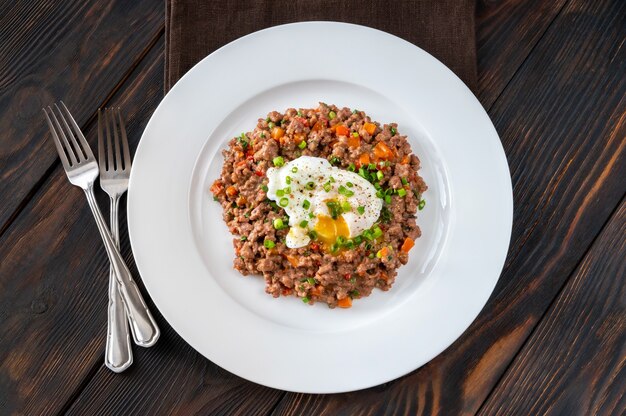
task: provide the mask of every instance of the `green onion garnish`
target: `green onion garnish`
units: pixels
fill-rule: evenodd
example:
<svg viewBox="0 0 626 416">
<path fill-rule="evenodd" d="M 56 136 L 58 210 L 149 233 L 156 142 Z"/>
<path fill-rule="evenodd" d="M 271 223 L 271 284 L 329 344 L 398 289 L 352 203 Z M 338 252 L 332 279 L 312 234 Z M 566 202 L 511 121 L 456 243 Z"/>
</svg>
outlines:
<svg viewBox="0 0 626 416">
<path fill-rule="evenodd" d="M 359 137 L 359 133 L 357 132 L 353 132 L 352 135 L 354 137 Z"/>
<path fill-rule="evenodd" d="M 284 223 L 283 223 L 282 219 L 278 218 L 273 220 L 273 225 L 275 229 L 279 230 L 283 228 L 284 227 Z"/>
<path fill-rule="evenodd" d="M 284 207 L 288 206 L 289 202 L 287 198 L 281 198 L 279 201 L 279 205 L 282 207 Z"/>
<path fill-rule="evenodd" d="M 365 211 L 365 207 L 364 206 L 361 206 L 357 207 L 357 212 L 361 215 L 363 215 Z"/>
<path fill-rule="evenodd" d="M 305 149 L 307 145 L 306 140 L 305 142 L 304 140 L 300 142 L 298 146 L 301 150 Z"/>
<path fill-rule="evenodd" d="M 404 197 L 406 194 L 406 190 L 403 188 L 399 188 L 401 189 L 398 189 L 397 193 L 400 197 Z"/>
<path fill-rule="evenodd" d="M 353 172 L 356 170 L 356 167 L 354 163 L 352 163 L 348 166 L 347 170 Z"/>
<path fill-rule="evenodd" d="M 309 190 L 313 190 L 315 187 L 315 186 L 314 182 L 307 182 L 306 186 L 305 184 L 305 189 Z"/>
<path fill-rule="evenodd" d="M 402 177 L 401 180 L 403 185 L 407 185 L 408 184 L 408 180 L 404 177 Z"/>
<path fill-rule="evenodd" d="M 353 209 L 352 208 L 349 202 L 345 201 L 341 203 L 341 207 L 344 213 L 345 212 L 349 212 Z"/>
<path fill-rule="evenodd" d="M 306 280 L 309 284 L 314 285 L 316 284 L 316 280 L 313 278 L 307 278 Z"/>
<path fill-rule="evenodd" d="M 268 187 L 266 185 L 262 185 L 261 189 L 265 192 L 269 191 L 268 190 Z"/>
<path fill-rule="evenodd" d="M 377 226 L 375 228 L 374 226 L 373 232 L 372 234 L 373 238 L 379 238 L 383 234 L 381 229 Z"/>
<path fill-rule="evenodd" d="M 300 222 L 299 226 L 302 228 L 306 228 L 308 224 L 308 221 L 304 220 Z"/>
<path fill-rule="evenodd" d="M 306 296 L 302 298 L 302 300 L 304 303 L 308 303 L 310 302 L 310 298 L 307 296 Z"/>
<path fill-rule="evenodd" d="M 331 192 L 330 191 L 332 188 L 332 186 L 330 182 L 328 182 L 323 185 L 323 189 L 327 192 Z"/>
<path fill-rule="evenodd" d="M 313 230 L 310 230 L 308 233 L 309 238 L 312 240 L 316 240 L 317 238 L 317 232 Z"/>
<path fill-rule="evenodd" d="M 419 210 L 423 210 L 424 206 L 425 207 L 426 202 L 423 198 L 419 203 L 418 208 Z"/>
<path fill-rule="evenodd" d="M 273 129 L 275 127 L 275 123 L 273 122 L 269 122 L 268 124 L 268 128 Z"/>
<path fill-rule="evenodd" d="M 309 201 L 305 199 L 306 200 L 304 200 L 302 205 L 304 209 L 309 209 L 310 207 L 310 201 Z"/>
<path fill-rule="evenodd" d="M 286 176 L 286 182 L 287 184 L 291 184 L 291 178 L 290 176 Z"/>
<path fill-rule="evenodd" d="M 285 187 L 284 190 L 284 194 L 290 194 L 291 192 L 291 187 L 289 186 L 287 187 Z"/>
<path fill-rule="evenodd" d="M 376 175 L 378 180 L 381 180 L 384 176 L 383 172 L 381 171 L 377 171 Z"/>
<path fill-rule="evenodd" d="M 393 127 L 392 126 L 390 130 L 392 135 L 395 135 L 397 132 L 397 130 Z"/>
<path fill-rule="evenodd" d="M 295 166 L 293 167 L 292 167 L 291 171 L 292 173 L 296 173 L 298 172 L 298 168 Z"/>
<path fill-rule="evenodd" d="M 279 188 L 276 192 L 276 194 L 279 198 L 280 197 L 284 196 L 284 190 L 280 189 Z"/>
<path fill-rule="evenodd" d="M 329 119 L 331 119 L 331 120 L 335 118 L 336 117 L 336 113 L 334 111 L 330 111 L 328 115 Z"/>
<path fill-rule="evenodd" d="M 264 241 L 264 247 L 268 249 L 275 247 L 275 243 L 272 240 L 266 239 Z"/>
</svg>

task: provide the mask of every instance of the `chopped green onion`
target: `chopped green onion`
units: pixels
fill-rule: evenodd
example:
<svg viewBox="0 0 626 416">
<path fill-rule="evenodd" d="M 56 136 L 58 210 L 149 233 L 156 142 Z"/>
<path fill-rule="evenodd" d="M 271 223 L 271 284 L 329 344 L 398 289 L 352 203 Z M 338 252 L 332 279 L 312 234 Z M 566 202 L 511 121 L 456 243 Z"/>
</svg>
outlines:
<svg viewBox="0 0 626 416">
<path fill-rule="evenodd" d="M 353 172 L 356 170 L 356 167 L 354 163 L 352 163 L 348 166 L 347 170 Z"/>
<path fill-rule="evenodd" d="M 401 189 L 398 189 L 397 193 L 400 197 L 404 197 L 406 194 L 406 190 L 403 188 L 399 188 Z"/>
<path fill-rule="evenodd" d="M 265 133 L 262 132 L 260 135 L 261 138 L 265 138 L 265 136 L 266 138 Z"/>
<path fill-rule="evenodd" d="M 346 242 L 346 238 L 342 236 L 338 236 L 336 239 L 336 243 L 339 245 L 342 245 Z"/>
<path fill-rule="evenodd" d="M 316 284 L 316 280 L 313 278 L 307 278 L 306 280 L 309 284 L 314 285 Z"/>
<path fill-rule="evenodd" d="M 245 133 L 242 132 L 240 136 L 238 137 L 237 138 L 238 143 L 239 142 L 244 150 L 248 147 L 249 144 L 248 139 Z"/>
<path fill-rule="evenodd" d="M 334 111 L 330 111 L 328 115 L 329 119 L 331 119 L 331 120 L 335 118 L 336 117 L 336 113 Z"/>
<path fill-rule="evenodd" d="M 352 135 L 354 137 L 359 137 L 359 133 L 357 132 L 353 132 Z"/>
<path fill-rule="evenodd" d="M 341 203 L 341 207 L 344 212 L 349 212 L 353 209 L 352 208 L 349 202 L 345 201 Z"/>
<path fill-rule="evenodd" d="M 272 240 L 266 239 L 264 241 L 264 247 L 268 249 L 275 247 L 275 243 Z"/>
<path fill-rule="evenodd" d="M 360 292 L 358 290 L 354 290 L 349 292 L 350 297 L 352 298 L 360 296 Z"/>
<path fill-rule="evenodd" d="M 282 167 L 285 163 L 283 158 L 282 156 L 278 156 L 274 158 L 273 161 L 274 166 L 278 167 Z"/>
<path fill-rule="evenodd" d="M 339 163 L 340 161 L 341 160 L 337 157 L 333 157 L 330 159 L 330 163 L 333 165 L 335 165 Z"/>
<path fill-rule="evenodd" d="M 364 238 L 369 241 L 371 241 L 373 238 L 372 231 L 368 230 L 364 230 L 362 234 L 363 238 Z M 367 249 L 367 244 L 366 247 Z"/>
<path fill-rule="evenodd" d="M 376 166 L 375 163 L 369 163 L 368 165 L 368 169 L 371 170 L 376 170 Z"/>
<path fill-rule="evenodd" d="M 333 243 L 330 247 L 330 251 L 331 253 L 335 253 L 339 251 L 340 246 L 336 244 L 338 243 Z"/>
<path fill-rule="evenodd" d="M 363 178 L 367 179 L 367 178 L 364 168 L 360 167 L 358 172 L 359 176 L 363 177 Z"/>
<path fill-rule="evenodd" d="M 315 216 L 311 211 L 309 214 L 309 218 L 315 218 Z"/>
<path fill-rule="evenodd" d="M 419 210 L 423 210 L 424 206 L 425 207 L 426 202 L 423 198 L 419 203 L 418 208 Z"/>
<path fill-rule="evenodd" d="M 315 187 L 315 186 L 314 182 L 307 182 L 306 186 L 305 184 L 305 189 L 309 190 L 313 190 Z"/>
<path fill-rule="evenodd" d="M 382 236 L 382 230 L 377 226 L 375 227 L 374 227 L 372 236 L 375 238 L 378 238 Z"/>
<path fill-rule="evenodd" d="M 345 247 L 349 249 L 353 249 L 354 247 L 354 241 L 352 239 L 348 239 L 343 245 Z"/>
<path fill-rule="evenodd" d="M 397 132 L 397 130 L 393 127 L 392 126 L 390 130 L 392 135 L 395 135 Z"/>
<path fill-rule="evenodd" d="M 382 190 L 379 190 L 376 192 L 376 196 L 379 198 L 383 198 L 384 196 L 384 192 L 383 194 Z"/>
<path fill-rule="evenodd" d="M 291 184 L 291 178 L 290 176 L 286 176 L 286 182 L 287 184 Z"/>
<path fill-rule="evenodd" d="M 291 192 L 291 187 L 289 186 L 287 187 L 285 187 L 284 190 L 284 194 L 290 194 Z"/>
<path fill-rule="evenodd" d="M 350 187 L 350 188 L 354 186 L 355 185 L 351 182 L 347 182 L 346 185 L 346 186 Z"/>
<path fill-rule="evenodd" d="M 240 239 L 240 241 L 247 241 L 247 237 L 245 236 L 241 236 Z"/>
<path fill-rule="evenodd" d="M 353 238 L 354 243 L 357 245 L 361 244 L 362 242 L 362 238 L 361 236 L 357 236 Z"/>
<path fill-rule="evenodd" d="M 310 302 L 310 298 L 307 296 L 306 296 L 302 298 L 302 300 L 304 303 L 308 303 Z"/>
<path fill-rule="evenodd" d="M 381 171 L 377 171 L 376 175 L 378 180 L 380 180 L 384 177 L 384 173 Z"/>
<path fill-rule="evenodd" d="M 341 207 L 337 202 L 333 201 L 327 201 L 326 204 L 329 210 L 330 214 L 333 219 L 337 219 L 338 216 L 342 213 L 341 208 Z"/>
<path fill-rule="evenodd" d="M 273 129 L 275 127 L 275 123 L 273 122 L 269 122 L 268 124 L 268 128 Z"/>
<path fill-rule="evenodd" d="M 330 183 L 334 183 L 336 182 L 333 176 L 330 176 L 329 181 Z"/>
<path fill-rule="evenodd" d="M 265 192 L 268 192 L 268 187 L 266 185 L 262 185 L 261 189 Z"/>
<path fill-rule="evenodd" d="M 297 113 L 298 116 L 301 117 L 302 117 L 302 112 L 298 110 Z"/>
<path fill-rule="evenodd" d="M 373 244 L 372 244 L 368 242 L 365 245 L 365 249 L 367 250 L 371 250 L 373 248 Z"/>
<path fill-rule="evenodd" d="M 364 206 L 360 206 L 357 208 L 357 212 L 361 215 L 363 215 L 365 211 L 365 207 Z"/>
<path fill-rule="evenodd" d="M 408 180 L 404 177 L 402 177 L 401 180 L 403 185 L 407 185 L 408 184 Z"/>
<path fill-rule="evenodd" d="M 391 197 L 390 195 L 386 195 L 385 194 L 384 199 L 387 204 L 390 204 L 391 202 Z"/>
<path fill-rule="evenodd" d="M 292 167 L 291 171 L 292 173 L 296 173 L 298 172 L 298 168 L 295 166 L 293 167 Z"/>
<path fill-rule="evenodd" d="M 302 205 L 304 209 L 309 209 L 310 205 L 310 201 L 309 201 L 305 199 L 306 200 L 304 200 Z"/>
<path fill-rule="evenodd" d="M 331 192 L 330 191 L 332 188 L 332 186 L 330 182 L 328 182 L 323 185 L 323 189 L 327 192 Z"/>
<path fill-rule="evenodd" d="M 284 224 L 282 220 L 283 219 L 278 218 L 273 220 L 273 225 L 275 229 L 279 230 L 283 228 L 284 228 Z"/>
<path fill-rule="evenodd" d="M 299 143 L 298 147 L 302 150 L 306 148 L 307 144 L 305 140 L 304 140 Z"/>
<path fill-rule="evenodd" d="M 309 236 L 311 240 L 316 240 L 317 238 L 317 232 L 313 230 L 311 230 L 308 232 L 308 236 Z"/>
<path fill-rule="evenodd" d="M 284 196 L 284 190 L 280 189 L 279 188 L 276 192 L 276 194 L 279 198 L 280 197 Z"/>
<path fill-rule="evenodd" d="M 271 118 L 270 120 L 270 117 L 267 117 L 266 120 L 266 122 L 270 122 Z"/>
<path fill-rule="evenodd" d="M 308 221 L 304 220 L 302 221 L 301 221 L 299 225 L 300 225 L 301 228 L 306 228 L 308 224 Z"/>
<path fill-rule="evenodd" d="M 289 202 L 287 198 L 281 198 L 279 201 L 279 205 L 282 207 L 284 207 L 288 206 Z"/>
<path fill-rule="evenodd" d="M 380 216 L 380 220 L 385 223 L 389 223 L 391 220 L 392 215 L 388 208 L 385 206 L 383 206 L 381 210 Z"/>
<path fill-rule="evenodd" d="M 338 189 L 338 192 L 343 195 L 347 197 L 350 197 L 354 195 L 354 192 L 346 188 L 342 185 L 340 185 Z"/>
</svg>

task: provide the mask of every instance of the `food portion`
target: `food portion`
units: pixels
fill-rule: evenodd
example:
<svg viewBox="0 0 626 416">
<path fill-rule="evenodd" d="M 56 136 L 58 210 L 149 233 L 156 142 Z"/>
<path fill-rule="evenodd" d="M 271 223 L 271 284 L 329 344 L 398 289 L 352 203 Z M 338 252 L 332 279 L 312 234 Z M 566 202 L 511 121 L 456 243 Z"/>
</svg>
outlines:
<svg viewBox="0 0 626 416">
<path fill-rule="evenodd" d="M 264 119 L 259 119 L 255 129 L 232 139 L 223 154 L 225 159 L 221 175 L 212 185 L 211 191 L 224 210 L 224 218 L 234 238 L 235 255 L 234 267 L 244 275 L 263 274 L 267 292 L 275 297 L 296 295 L 305 303 L 325 302 L 331 307 L 350 307 L 353 300 L 369 295 L 374 288 L 389 290 L 394 283 L 398 268 L 407 262 L 409 253 L 420 233 L 415 214 L 426 205 L 421 195 L 428 188 L 418 173 L 420 160 L 412 151 L 406 137 L 399 133 L 395 123 L 381 125 L 371 120 L 364 112 L 320 103 L 317 109 L 289 109 L 284 113 L 273 111 Z"/>
</svg>

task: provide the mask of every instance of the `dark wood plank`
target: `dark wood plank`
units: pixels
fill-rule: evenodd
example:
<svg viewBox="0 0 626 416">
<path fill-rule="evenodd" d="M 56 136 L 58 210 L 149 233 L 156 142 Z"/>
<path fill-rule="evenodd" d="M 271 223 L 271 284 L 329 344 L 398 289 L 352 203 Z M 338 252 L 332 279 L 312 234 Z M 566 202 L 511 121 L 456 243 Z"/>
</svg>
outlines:
<svg viewBox="0 0 626 416">
<path fill-rule="evenodd" d="M 82 191 L 70 185 L 61 167 L 57 166 L 20 215 L 0 239 L 0 366 L 0 414 L 49 415 L 58 412 L 100 365 L 103 359 L 106 324 L 108 262 Z M 162 96 L 162 40 L 136 69 L 112 102 L 122 107 L 127 116 L 130 138 L 136 143 L 150 115 Z M 124 252 L 131 261 L 125 223 L 120 225 Z M 96 137 L 94 123 L 90 123 L 85 133 L 94 150 Z M 54 155 L 54 145 L 48 139 L 43 147 L 47 153 Z M 108 207 L 107 196 L 100 192 L 101 207 Z M 137 361 L 142 362 L 141 350 L 137 352 Z"/>
<path fill-rule="evenodd" d="M 623 16 L 626 12 L 626 3 L 617 1 L 595 1 L 576 0 L 567 5 L 495 104 L 490 114 L 500 134 L 510 165 L 514 187 L 515 209 L 511 249 L 495 292 L 480 316 L 459 340 L 433 361 L 411 374 L 386 385 L 358 392 L 329 396 L 313 396 L 288 393 L 274 412 L 281 415 L 387 414 L 474 414 L 491 391 L 549 306 L 623 196 L 626 167 L 626 80 L 623 75 L 625 61 Z"/>
<path fill-rule="evenodd" d="M 618 415 L 626 409 L 626 367 L 624 361 L 626 354 L 626 255 L 626 201 L 620 207 L 582 262 L 525 346 L 515 359 L 511 367 L 481 410 L 480 415 Z"/>
<path fill-rule="evenodd" d="M 477 46 L 479 89 L 478 97 L 485 108 L 490 108 L 535 46 L 550 24 L 568 0 L 556 0 L 552 1 L 538 0 L 503 0 L 489 1 L 483 0 L 478 3 L 477 12 Z"/>
<path fill-rule="evenodd" d="M 79 124 L 83 125 L 133 67 L 144 52 L 154 41 L 163 27 L 163 1 L 155 0 L 138 2 L 125 0 L 107 1 L 94 1 L 70 0 L 57 2 L 22 0 L 5 2 L 0 17 L 0 132 L 0 233 L 31 196 L 31 189 L 40 182 L 57 157 L 48 146 L 48 132 L 41 111 L 42 107 L 62 99 L 72 110 Z"/>
</svg>

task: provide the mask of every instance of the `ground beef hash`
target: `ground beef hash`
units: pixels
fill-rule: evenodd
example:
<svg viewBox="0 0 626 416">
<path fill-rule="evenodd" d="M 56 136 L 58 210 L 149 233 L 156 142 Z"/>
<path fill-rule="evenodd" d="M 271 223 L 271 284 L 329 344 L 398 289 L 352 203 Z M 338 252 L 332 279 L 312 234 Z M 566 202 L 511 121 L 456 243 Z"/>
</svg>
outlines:
<svg viewBox="0 0 626 416">
<path fill-rule="evenodd" d="M 381 126 L 369 118 L 364 112 L 321 103 L 316 109 L 288 109 L 284 114 L 272 110 L 265 119 L 259 119 L 255 129 L 232 139 L 223 153 L 225 160 L 220 178 L 216 180 L 210 189 L 223 208 L 223 217 L 234 236 L 235 254 L 234 267 L 244 275 L 262 274 L 266 283 L 265 291 L 275 297 L 293 295 L 300 297 L 305 303 L 324 302 L 331 306 L 350 307 L 353 299 L 368 296 L 375 287 L 385 291 L 390 289 L 395 280 L 397 269 L 408 261 L 408 252 L 421 233 L 416 223 L 416 212 L 425 205 L 421 195 L 428 188 L 418 173 L 420 161 L 412 151 L 406 137 L 399 133 L 394 123 Z M 385 201 L 377 225 L 383 232 L 381 237 L 369 240 L 364 238 L 363 242 L 351 249 L 344 249 L 333 255 L 314 241 L 306 247 L 291 250 L 284 243 L 288 228 L 276 230 L 273 225 L 274 219 L 286 217 L 284 211 L 266 197 L 267 178 L 265 173 L 278 155 L 286 162 L 305 155 L 327 158 L 333 166 L 374 176 L 381 196 Z M 266 240 L 276 242 L 272 247 L 267 247 Z"/>
</svg>

